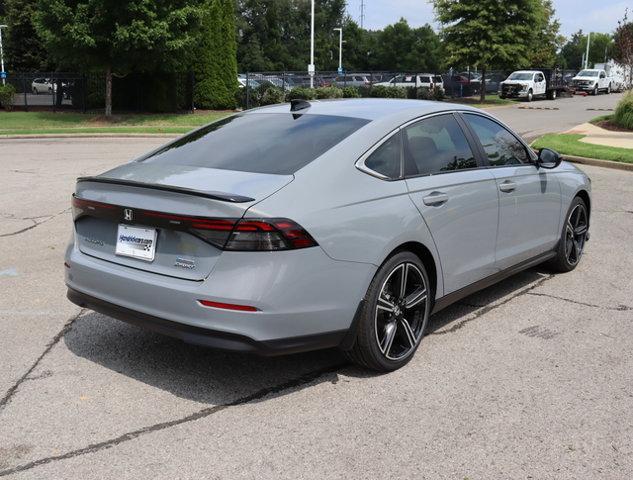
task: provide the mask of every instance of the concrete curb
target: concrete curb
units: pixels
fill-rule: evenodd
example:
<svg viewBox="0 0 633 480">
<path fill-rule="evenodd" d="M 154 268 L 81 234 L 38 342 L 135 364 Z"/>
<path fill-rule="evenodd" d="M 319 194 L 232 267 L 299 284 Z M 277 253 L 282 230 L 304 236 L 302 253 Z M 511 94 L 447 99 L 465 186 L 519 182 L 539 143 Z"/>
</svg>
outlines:
<svg viewBox="0 0 633 480">
<path fill-rule="evenodd" d="M 569 162 L 614 169 L 633 172 L 633 163 L 626 163 L 607 160 L 603 160 L 590 158 L 567 155 L 562 155 L 564 160 Z"/>
<path fill-rule="evenodd" d="M 26 134 L 8 135 L 0 134 L 0 140 L 25 139 L 60 139 L 93 138 L 174 138 L 185 134 L 182 133 L 165 133 L 151 134 L 117 133 L 78 133 L 74 134 Z"/>
</svg>

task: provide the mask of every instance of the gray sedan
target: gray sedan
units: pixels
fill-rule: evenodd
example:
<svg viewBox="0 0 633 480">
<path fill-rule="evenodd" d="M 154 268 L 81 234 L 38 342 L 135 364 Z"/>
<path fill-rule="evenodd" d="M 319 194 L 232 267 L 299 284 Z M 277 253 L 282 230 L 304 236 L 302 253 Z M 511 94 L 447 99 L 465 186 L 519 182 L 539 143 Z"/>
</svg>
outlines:
<svg viewBox="0 0 633 480">
<path fill-rule="evenodd" d="M 240 113 L 205 126 L 127 164 L 97 176 L 79 178 L 73 198 L 74 234 L 65 259 L 68 296 L 74 303 L 189 342 L 218 348 L 265 354 L 287 353 L 338 346 L 356 363 L 381 372 L 397 369 L 409 361 L 422 340 L 431 314 L 467 295 L 519 271 L 546 261 L 555 271 L 568 272 L 578 265 L 588 236 L 591 182 L 585 174 L 548 149 L 535 153 L 514 132 L 486 112 L 460 105 L 411 100 L 359 99 L 307 103 L 301 100 Z"/>
</svg>

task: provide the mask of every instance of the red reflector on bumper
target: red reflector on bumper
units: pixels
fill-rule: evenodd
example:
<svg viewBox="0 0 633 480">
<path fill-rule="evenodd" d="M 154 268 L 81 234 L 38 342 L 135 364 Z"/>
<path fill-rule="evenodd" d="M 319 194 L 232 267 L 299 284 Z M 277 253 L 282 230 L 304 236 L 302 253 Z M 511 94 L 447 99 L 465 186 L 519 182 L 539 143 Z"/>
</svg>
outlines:
<svg viewBox="0 0 633 480">
<path fill-rule="evenodd" d="M 231 310 L 240 311 L 245 311 L 254 312 L 259 310 L 255 307 L 251 306 L 230 304 L 205 300 L 197 300 L 200 304 L 206 307 L 211 307 L 215 308 Z"/>
</svg>

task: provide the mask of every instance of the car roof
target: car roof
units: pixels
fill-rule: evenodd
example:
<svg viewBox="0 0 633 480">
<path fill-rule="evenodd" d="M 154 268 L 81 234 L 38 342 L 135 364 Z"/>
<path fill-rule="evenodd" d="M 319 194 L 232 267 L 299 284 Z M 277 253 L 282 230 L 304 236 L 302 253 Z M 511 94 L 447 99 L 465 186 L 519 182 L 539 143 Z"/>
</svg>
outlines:
<svg viewBox="0 0 633 480">
<path fill-rule="evenodd" d="M 311 105 L 309 109 L 302 110 L 292 113 L 301 114 L 327 115 L 359 118 L 374 120 L 392 117 L 404 117 L 409 116 L 413 118 L 437 112 L 457 110 L 470 111 L 479 111 L 466 105 L 420 100 L 368 98 L 360 99 L 316 100 L 308 101 Z M 262 113 L 290 113 L 290 104 L 286 103 L 258 108 L 246 111 L 245 114 Z"/>
</svg>

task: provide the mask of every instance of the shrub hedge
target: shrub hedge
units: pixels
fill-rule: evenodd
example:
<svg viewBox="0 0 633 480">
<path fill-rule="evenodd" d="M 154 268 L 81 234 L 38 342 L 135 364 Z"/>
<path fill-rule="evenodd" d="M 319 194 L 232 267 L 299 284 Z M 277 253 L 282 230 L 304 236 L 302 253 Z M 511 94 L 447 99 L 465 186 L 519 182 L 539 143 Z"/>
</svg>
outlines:
<svg viewBox="0 0 633 480">
<path fill-rule="evenodd" d="M 626 129 L 633 130 L 633 91 L 630 91 L 621 99 L 616 108 L 613 119 L 613 122 L 620 127 Z"/>
<path fill-rule="evenodd" d="M 0 83 L 0 106 L 4 108 L 7 112 L 13 108 L 13 97 L 17 91 L 14 86 L 10 84 L 2 85 Z"/>
</svg>

